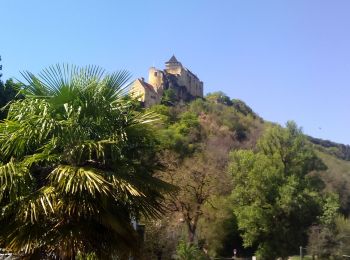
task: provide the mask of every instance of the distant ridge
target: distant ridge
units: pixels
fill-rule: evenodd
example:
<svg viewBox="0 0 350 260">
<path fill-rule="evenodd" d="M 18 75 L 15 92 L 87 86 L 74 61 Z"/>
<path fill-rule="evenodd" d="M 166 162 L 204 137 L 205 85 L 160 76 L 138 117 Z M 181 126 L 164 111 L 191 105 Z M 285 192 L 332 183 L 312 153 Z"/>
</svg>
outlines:
<svg viewBox="0 0 350 260">
<path fill-rule="evenodd" d="M 324 152 L 332 155 L 335 156 L 340 159 L 350 161 L 350 145 L 347 145 L 327 140 L 319 139 L 321 138 L 316 138 L 309 136 L 306 137 L 310 140 L 310 142 L 318 146 L 319 149 Z"/>
</svg>

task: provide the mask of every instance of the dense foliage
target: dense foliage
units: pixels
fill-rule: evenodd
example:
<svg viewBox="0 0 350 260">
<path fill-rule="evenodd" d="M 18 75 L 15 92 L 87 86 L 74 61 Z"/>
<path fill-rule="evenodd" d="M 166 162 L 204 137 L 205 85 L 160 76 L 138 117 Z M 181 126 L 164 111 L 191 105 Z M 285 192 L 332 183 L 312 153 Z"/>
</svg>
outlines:
<svg viewBox="0 0 350 260">
<path fill-rule="evenodd" d="M 341 150 L 321 144 L 312 145 L 295 123 L 289 122 L 285 128 L 263 121 L 249 106 L 239 99 L 232 99 L 222 92 L 215 92 L 189 103 L 179 102 L 171 89 L 164 92 L 162 104 L 144 110 L 134 99 L 126 95 L 123 86 L 130 77 L 124 71 L 108 75 L 96 67 L 79 68 L 57 67 L 46 69 L 38 77 L 25 72 L 26 83 L 19 96 L 14 96 L 23 85 L 8 81 L 0 87 L 1 106 L 7 105 L 3 113 L 4 120 L 0 124 L 0 202 L 2 209 L 0 217 L 0 248 L 38 258 L 59 257 L 63 259 L 107 259 L 115 257 L 126 259 L 133 255 L 141 259 L 205 259 L 219 256 L 232 257 L 234 248 L 239 256 L 257 255 L 262 259 L 286 258 L 298 252 L 300 246 L 306 248 L 311 255 L 327 259 L 349 253 L 349 220 L 343 216 L 350 212 L 350 163 L 333 157 Z M 145 234 L 143 243 L 137 229 L 139 222 L 145 223 Z"/>
<path fill-rule="evenodd" d="M 20 99 L 24 97 L 18 93 L 19 89 L 20 91 L 21 83 L 15 83 L 12 79 L 8 79 L 5 83 L 5 85 L 0 79 L 0 120 L 1 120 L 5 119 L 7 114 L 10 103 L 12 101 L 16 99 Z"/>
<path fill-rule="evenodd" d="M 164 205 L 170 212 L 158 221 L 147 223 L 145 249 L 150 259 L 153 252 L 165 259 L 175 256 L 178 242 L 182 248 L 190 248 L 193 243 L 209 256 L 222 256 L 231 257 L 234 247 L 240 256 L 257 254 L 263 259 L 285 258 L 293 254 L 298 254 L 300 246 L 308 247 L 308 239 L 313 227 L 323 227 L 325 222 L 334 221 L 338 213 L 340 199 L 331 192 L 339 191 L 329 180 L 332 174 L 341 174 L 331 165 L 327 168 L 329 160 L 323 162 L 324 156 L 309 141 L 294 123 L 289 122 L 285 128 L 265 122 L 245 103 L 237 99 L 231 99 L 221 92 L 209 93 L 205 100 L 199 99 L 185 105 L 155 106 L 150 109 L 160 114 L 163 122 L 157 126 L 163 151 L 159 154 L 165 169 L 157 173 L 159 177 L 178 186 L 179 190 L 176 197 L 167 197 Z M 346 200 L 345 193 L 340 198 L 341 206 Z M 328 229 L 337 234 L 334 224 Z M 188 241 L 188 245 L 184 247 L 184 241 Z M 343 170 L 349 172 L 349 167 Z"/>
<path fill-rule="evenodd" d="M 294 123 L 288 123 L 287 128 L 273 127 L 267 130 L 257 145 L 257 151 L 239 150 L 231 153 L 231 159 L 230 170 L 232 174 L 234 186 L 233 190 L 234 206 L 234 212 L 237 217 L 238 225 L 242 233 L 245 246 L 257 246 L 257 253 L 261 259 L 273 259 L 280 256 L 286 258 L 292 251 L 297 252 L 299 246 L 305 243 L 307 229 L 317 218 L 322 212 L 322 203 L 319 199 L 317 187 L 312 186 L 307 174 L 315 170 L 322 170 L 324 166 L 307 144 L 305 138 Z"/>
<path fill-rule="evenodd" d="M 211 255 L 223 254 L 232 256 L 232 237 L 238 246 L 241 242 L 237 234 L 235 222 L 232 212 L 232 206 L 229 198 L 232 188 L 231 176 L 226 171 L 228 160 L 229 151 L 238 147 L 253 148 L 262 130 L 262 122 L 251 114 L 244 114 L 233 106 L 206 100 L 198 99 L 186 105 L 168 106 L 161 105 L 152 107 L 151 110 L 160 113 L 163 123 L 158 125 L 158 131 L 161 143 L 163 149 L 159 156 L 165 168 L 157 174 L 164 180 L 178 186 L 179 190 L 176 196 L 168 196 L 164 204 L 169 211 L 162 219 L 151 223 L 147 222 L 145 247 L 147 251 L 154 255 L 161 255 L 167 259 L 176 253 L 177 242 L 184 240 L 191 244 L 195 243 L 204 251 Z M 220 234 L 216 232 L 222 230 Z"/>
<path fill-rule="evenodd" d="M 23 91 L 26 99 L 14 101 L 10 107 L 7 117 L 0 125 L 0 147 L 1 155 L 0 178 L 0 202 L 2 209 L 0 220 L 0 246 L 12 252 L 36 255 L 40 258 L 51 256 L 74 259 L 77 253 L 88 256 L 92 253 L 102 259 L 107 259 L 114 255 L 128 254 L 137 248 L 137 235 L 132 226 L 132 221 L 141 217 L 156 217 L 162 212 L 161 201 L 164 193 L 170 186 L 152 176 L 157 164 L 154 158 L 157 142 L 150 125 L 155 119 L 151 113 L 136 112 L 131 102 L 123 98 L 123 86 L 129 78 L 129 74 L 123 71 L 107 75 L 99 67 L 88 67 L 84 68 L 55 66 L 43 71 L 38 78 L 29 72 L 24 74 L 28 83 Z"/>
</svg>

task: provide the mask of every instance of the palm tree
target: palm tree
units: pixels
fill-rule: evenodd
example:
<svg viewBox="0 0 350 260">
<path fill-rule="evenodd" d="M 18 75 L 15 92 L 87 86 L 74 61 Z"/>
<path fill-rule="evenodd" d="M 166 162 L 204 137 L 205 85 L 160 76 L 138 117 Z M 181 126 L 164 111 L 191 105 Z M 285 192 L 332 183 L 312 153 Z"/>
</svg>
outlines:
<svg viewBox="0 0 350 260">
<path fill-rule="evenodd" d="M 157 166 L 155 159 L 156 139 L 150 125 L 156 118 L 152 113 L 136 112 L 133 108 L 134 102 L 124 98 L 125 90 L 124 86 L 130 78 L 129 73 L 122 71 L 108 75 L 100 67 L 91 66 L 83 68 L 56 65 L 43 70 L 38 77 L 28 72 L 22 74 L 27 81 L 23 90 L 26 99 L 14 101 L 10 106 L 7 118 L 0 125 L 0 153 L 1 157 L 0 176 L 0 204 L 2 208 L 0 219 L 0 246 L 10 251 L 24 254 L 52 256 L 64 259 L 74 259 L 77 253 L 84 255 L 94 253 L 98 258 L 107 259 L 116 254 L 129 253 L 135 249 L 137 235 L 131 224 L 132 220 L 141 217 L 157 217 L 162 211 L 160 203 L 163 198 L 162 193 L 172 189 L 169 185 L 154 177 L 153 172 Z"/>
</svg>

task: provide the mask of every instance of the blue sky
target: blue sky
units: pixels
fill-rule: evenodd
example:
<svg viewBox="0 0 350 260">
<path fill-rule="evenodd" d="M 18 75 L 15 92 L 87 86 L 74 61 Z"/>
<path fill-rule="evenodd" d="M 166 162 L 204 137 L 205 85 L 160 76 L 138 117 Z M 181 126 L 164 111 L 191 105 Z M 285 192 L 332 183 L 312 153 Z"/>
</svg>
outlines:
<svg viewBox="0 0 350 260">
<path fill-rule="evenodd" d="M 221 90 L 233 98 L 240 98 L 253 108 L 263 119 L 283 124 L 288 120 L 294 120 L 301 126 L 306 134 L 343 143 L 350 144 L 350 122 L 349 118 L 350 84 L 350 0 L 284 0 L 231 0 L 191 1 L 187 0 L 167 1 L 154 0 L 104 1 L 81 0 L 39 1 L 1 0 L 0 5 L 0 54 L 2 58 L 4 79 L 13 77 L 21 79 L 19 72 L 26 70 L 36 73 L 45 67 L 57 63 L 70 63 L 79 65 L 96 64 L 111 72 L 120 69 L 127 69 L 136 77 L 147 76 L 148 67 L 154 65 L 162 69 L 165 61 L 173 54 L 204 81 L 205 93 Z"/>
</svg>

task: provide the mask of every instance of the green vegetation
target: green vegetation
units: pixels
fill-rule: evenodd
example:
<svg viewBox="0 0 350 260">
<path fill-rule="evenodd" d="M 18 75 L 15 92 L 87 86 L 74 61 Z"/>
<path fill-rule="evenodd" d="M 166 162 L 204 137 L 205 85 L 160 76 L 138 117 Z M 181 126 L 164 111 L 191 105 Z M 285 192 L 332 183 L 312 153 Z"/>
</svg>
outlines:
<svg viewBox="0 0 350 260">
<path fill-rule="evenodd" d="M 315 138 L 309 136 L 308 138 L 315 146 L 315 148 L 325 153 L 327 153 L 336 157 L 340 159 L 349 161 L 350 159 L 350 146 L 348 145 L 341 144 L 326 140 Z"/>
<path fill-rule="evenodd" d="M 297 245 L 305 241 L 307 228 L 314 222 L 321 213 L 322 204 L 319 200 L 318 190 L 312 186 L 306 176 L 310 172 L 314 170 L 322 170 L 324 166 L 307 145 L 306 140 L 300 131 L 294 123 L 288 122 L 286 130 L 276 126 L 267 130 L 257 145 L 257 151 L 239 150 L 231 153 L 230 171 L 233 177 L 233 190 L 234 212 L 237 218 L 238 226 L 242 233 L 244 246 L 257 246 L 256 254 L 262 259 L 274 259 L 278 257 L 286 258 L 291 252 L 295 251 Z"/>
<path fill-rule="evenodd" d="M 10 79 L 5 82 L 5 85 L 0 79 L 0 120 L 1 120 L 5 119 L 7 114 L 10 103 L 12 101 L 16 99 L 20 99 L 24 97 L 18 93 L 22 84 L 20 83 L 16 83 L 11 79 Z"/>
<path fill-rule="evenodd" d="M 195 244 L 210 256 L 220 256 L 231 257 L 233 248 L 237 248 L 240 256 L 256 254 L 262 259 L 286 258 L 299 252 L 299 246 L 311 248 L 308 242 L 313 227 L 333 223 L 337 217 L 340 202 L 342 212 L 350 207 L 344 204 L 344 199 L 350 192 L 345 193 L 339 197 L 335 195 L 338 191 L 337 186 L 326 183 L 326 175 L 331 179 L 333 175 L 344 174 L 339 179 L 344 181 L 344 176 L 348 176 L 350 167 L 343 161 L 335 164 L 336 168 L 328 163 L 338 159 L 330 155 L 322 153 L 314 147 L 295 124 L 290 121 L 285 128 L 264 122 L 242 101 L 228 98 L 223 92 L 209 94 L 205 100 L 198 99 L 188 104 L 169 107 L 157 105 L 150 110 L 160 113 L 164 123 L 157 126 L 163 150 L 159 155 L 165 168 L 157 174 L 161 179 L 180 187 L 176 197 L 166 197 L 165 206 L 168 210 L 158 226 L 150 224 L 146 233 L 152 234 L 152 241 L 157 240 L 156 251 L 166 258 L 175 254 L 178 243 L 184 240 L 190 245 Z M 172 241 L 168 242 L 167 237 L 172 237 Z M 149 243 L 146 236 L 145 245 Z M 321 256 L 319 251 L 316 255 Z"/>
<path fill-rule="evenodd" d="M 288 259 L 290 260 L 300 260 L 300 256 L 293 256 Z M 312 257 L 307 255 L 305 256 L 303 256 L 303 260 L 312 260 Z"/>
<path fill-rule="evenodd" d="M 322 172 L 321 172 L 320 176 L 323 181 L 323 186 L 324 184 L 326 190 L 339 194 L 341 204 L 340 207 L 341 212 L 345 215 L 349 215 L 350 211 L 350 162 L 343 160 L 337 158 L 329 154 L 323 152 L 317 151 L 317 154 L 327 166 L 327 170 Z"/>
<path fill-rule="evenodd" d="M 164 90 L 163 95 L 161 102 L 162 104 L 171 106 L 175 104 L 177 99 L 176 98 L 176 94 L 174 90 L 170 88 L 171 89 L 168 89 Z"/>
<path fill-rule="evenodd" d="M 0 217 L 0 248 L 34 258 L 59 257 L 63 259 L 127 259 L 131 256 L 141 259 L 205 259 L 218 256 L 231 257 L 235 248 L 239 257 L 257 255 L 261 260 L 283 258 L 298 254 L 300 245 L 309 256 L 303 259 L 338 259 L 343 254 L 349 254 L 350 223 L 347 217 L 350 212 L 350 162 L 346 161 L 346 146 L 316 141 L 304 135 L 293 121 L 283 127 L 263 121 L 249 106 L 239 99 L 232 99 L 220 91 L 188 103 L 178 103 L 172 90 L 166 90 L 161 104 L 145 109 L 135 100 L 126 94 L 122 86 L 130 77 L 124 71 L 108 75 L 96 67 L 79 68 L 56 66 L 43 71 L 38 77 L 25 72 L 26 84 L 19 84 L 9 80 L 0 86 L 0 103 L 4 108 L 0 125 L 0 202 L 2 209 Z M 145 225 L 145 235 L 141 236 L 135 222 Z"/>
<path fill-rule="evenodd" d="M 198 260 L 205 259 L 205 257 L 198 247 L 195 245 L 186 242 L 181 240 L 178 245 L 176 252 L 177 259 L 182 260 Z"/>
<path fill-rule="evenodd" d="M 129 74 L 123 71 L 107 75 L 99 67 L 88 67 L 84 68 L 55 66 L 45 70 L 37 77 L 30 73 L 23 74 L 28 83 L 22 91 L 26 99 L 14 101 L 11 105 L 6 120 L 0 123 L 0 148 L 1 152 L 0 183 L 0 202 L 2 209 L 0 220 L 0 245 L 9 251 L 44 258 L 51 255 L 66 259 L 74 259 L 78 253 L 81 257 L 94 255 L 100 259 L 108 259 L 115 255 L 128 255 L 136 250 L 138 237 L 132 226 L 132 220 L 142 217 L 154 218 L 162 212 L 161 199 L 170 186 L 152 175 L 158 164 L 154 158 L 157 147 L 157 142 L 150 123 L 157 119 L 152 113 L 135 112 L 132 103 L 123 98 L 123 86 L 129 78 Z"/>
</svg>

